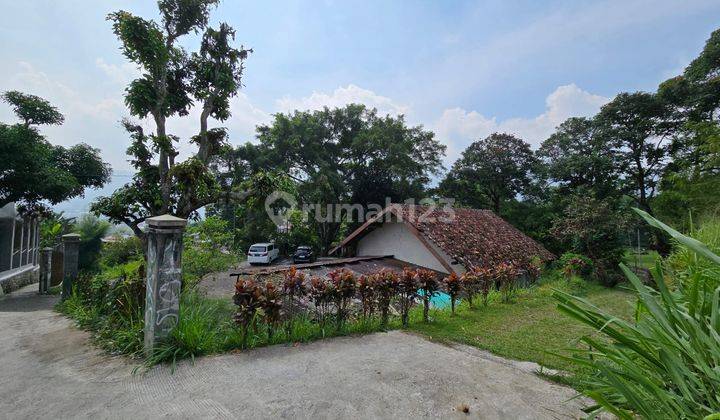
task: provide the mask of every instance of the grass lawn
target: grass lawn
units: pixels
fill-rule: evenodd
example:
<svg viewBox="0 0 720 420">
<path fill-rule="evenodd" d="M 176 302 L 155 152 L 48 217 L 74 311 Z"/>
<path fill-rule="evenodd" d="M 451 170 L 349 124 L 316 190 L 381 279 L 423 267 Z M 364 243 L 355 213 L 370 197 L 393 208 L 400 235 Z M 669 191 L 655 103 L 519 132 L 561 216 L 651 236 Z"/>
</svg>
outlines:
<svg viewBox="0 0 720 420">
<path fill-rule="evenodd" d="M 628 249 L 623 257 L 623 261 L 627 266 L 632 268 L 634 267 L 646 269 L 651 269 L 655 267 L 656 262 L 660 257 L 657 251 L 649 250 L 639 253 L 635 250 L 631 249 Z"/>
<path fill-rule="evenodd" d="M 551 297 L 553 288 L 566 290 L 571 289 L 565 280 L 559 280 L 555 282 L 534 287 L 520 292 L 513 303 L 506 304 L 500 303 L 497 295 L 487 307 L 483 307 L 481 302 L 471 309 L 463 302 L 454 316 L 448 311 L 431 311 L 432 320 L 429 324 L 423 323 L 420 316 L 417 312 L 413 314 L 415 321 L 410 324 L 410 330 L 418 332 L 440 342 L 456 342 L 471 345 L 511 359 L 533 361 L 546 367 L 579 373 L 578 368 L 561 358 L 547 353 L 552 352 L 568 355 L 570 349 L 577 346 L 578 338 L 593 331 L 560 313 L 556 308 L 556 301 Z M 587 284 L 580 288 L 573 288 L 575 294 L 583 296 L 597 306 L 611 313 L 624 318 L 631 319 L 634 313 L 635 298 L 633 294 L 619 287 L 610 289 L 594 284 Z"/>
</svg>

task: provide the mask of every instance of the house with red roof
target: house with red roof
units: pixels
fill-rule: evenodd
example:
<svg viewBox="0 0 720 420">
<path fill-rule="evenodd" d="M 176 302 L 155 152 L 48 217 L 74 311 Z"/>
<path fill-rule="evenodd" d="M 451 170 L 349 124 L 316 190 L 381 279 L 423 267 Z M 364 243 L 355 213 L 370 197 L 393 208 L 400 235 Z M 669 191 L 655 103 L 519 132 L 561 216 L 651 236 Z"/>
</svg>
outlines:
<svg viewBox="0 0 720 420">
<path fill-rule="evenodd" d="M 526 267 L 536 259 L 545 262 L 554 259 L 554 255 L 538 243 L 489 210 L 397 204 L 391 204 L 345 238 L 330 254 L 347 257 L 392 256 L 395 260 L 449 274 L 453 272 L 460 274 L 475 268 L 491 268 L 502 262 L 510 262 L 520 267 Z"/>
</svg>

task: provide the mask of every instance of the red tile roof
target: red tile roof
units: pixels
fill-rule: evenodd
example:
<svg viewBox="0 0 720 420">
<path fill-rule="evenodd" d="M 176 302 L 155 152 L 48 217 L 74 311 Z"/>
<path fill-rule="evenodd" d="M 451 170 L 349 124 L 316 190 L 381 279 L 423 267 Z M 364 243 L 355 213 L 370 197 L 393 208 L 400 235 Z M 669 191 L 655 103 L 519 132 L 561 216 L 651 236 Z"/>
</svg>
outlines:
<svg viewBox="0 0 720 420">
<path fill-rule="evenodd" d="M 425 206 L 402 204 L 393 204 L 378 216 L 390 211 L 415 228 L 422 235 L 451 257 L 469 269 L 477 267 L 493 267 L 502 262 L 512 262 L 522 267 L 528 265 L 534 256 L 548 262 L 556 257 L 538 243 L 489 210 L 484 210 L 461 208 L 443 209 L 442 207 L 432 208 Z M 371 223 L 367 223 L 342 242 L 341 247 L 359 235 Z"/>
</svg>

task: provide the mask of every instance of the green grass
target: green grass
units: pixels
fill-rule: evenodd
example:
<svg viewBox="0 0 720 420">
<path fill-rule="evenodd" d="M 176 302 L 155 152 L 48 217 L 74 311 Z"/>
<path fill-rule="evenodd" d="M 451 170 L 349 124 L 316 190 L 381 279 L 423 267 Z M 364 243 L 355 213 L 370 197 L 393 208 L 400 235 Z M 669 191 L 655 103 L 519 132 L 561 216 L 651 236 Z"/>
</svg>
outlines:
<svg viewBox="0 0 720 420">
<path fill-rule="evenodd" d="M 487 308 L 477 304 L 472 309 L 462 302 L 455 316 L 444 310 L 431 310 L 431 323 L 423 323 L 416 309 L 409 329 L 441 342 L 457 342 L 488 350 L 497 355 L 518 360 L 532 361 L 547 367 L 579 374 L 578 367 L 553 353 L 569 355 L 571 349 L 576 347 L 581 336 L 592 333 L 590 329 L 562 314 L 556 309 L 557 301 L 552 298 L 553 288 L 569 291 L 576 294 L 581 294 L 595 305 L 621 317 L 631 319 L 634 313 L 635 303 L 635 295 L 618 287 L 610 289 L 596 284 L 589 284 L 579 287 L 568 284 L 564 279 L 552 282 L 521 291 L 513 303 L 507 304 L 500 303 L 498 296 L 494 296 Z"/>
<path fill-rule="evenodd" d="M 623 263 L 629 267 L 634 268 L 636 267 L 649 270 L 655 267 L 656 261 L 660 259 L 660 257 L 657 251 L 651 250 L 647 250 L 643 252 L 639 253 L 633 249 L 627 249 L 623 257 Z"/>
<path fill-rule="evenodd" d="M 298 316 L 289 323 L 284 323 L 274 328 L 271 335 L 266 324 L 258 316 L 257 327 L 248 335 L 247 346 L 243 345 L 242 331 L 232 318 L 237 308 L 226 299 L 207 298 L 192 292 L 182 294 L 180 306 L 180 320 L 168 340 L 158 345 L 153 354 L 145 361 L 148 366 L 160 363 L 170 363 L 174 365 L 178 360 L 242 349 L 249 349 L 278 344 L 303 343 L 331 337 L 348 335 L 365 334 L 399 327 L 399 320 L 393 318 L 384 329 L 378 319 L 347 321 L 340 330 L 332 320 L 319 324 L 305 315 Z"/>
</svg>

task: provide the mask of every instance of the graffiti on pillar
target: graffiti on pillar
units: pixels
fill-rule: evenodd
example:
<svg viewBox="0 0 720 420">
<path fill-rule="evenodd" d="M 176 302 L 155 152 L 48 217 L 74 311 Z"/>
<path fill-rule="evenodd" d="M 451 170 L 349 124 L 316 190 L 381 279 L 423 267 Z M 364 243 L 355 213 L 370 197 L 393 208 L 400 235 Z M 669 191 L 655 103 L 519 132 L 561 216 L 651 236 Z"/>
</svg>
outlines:
<svg viewBox="0 0 720 420">
<path fill-rule="evenodd" d="M 179 301 L 181 286 L 181 270 L 174 267 L 170 267 L 159 270 L 159 279 L 158 300 L 156 304 L 157 309 L 156 324 L 164 334 L 173 329 L 178 322 Z"/>
</svg>

